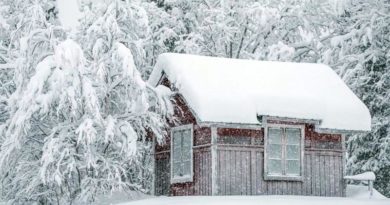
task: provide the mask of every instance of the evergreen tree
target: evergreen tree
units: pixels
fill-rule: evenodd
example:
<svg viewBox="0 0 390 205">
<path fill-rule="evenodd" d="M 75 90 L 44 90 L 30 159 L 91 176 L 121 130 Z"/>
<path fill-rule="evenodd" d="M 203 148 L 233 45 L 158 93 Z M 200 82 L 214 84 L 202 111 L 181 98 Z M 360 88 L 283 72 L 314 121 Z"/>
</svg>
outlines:
<svg viewBox="0 0 390 205">
<path fill-rule="evenodd" d="M 374 185 L 376 189 L 387 196 L 390 196 L 390 188 L 389 184 L 390 176 L 390 80 L 390 42 L 387 37 L 390 35 L 390 17 L 388 14 L 390 11 L 390 3 L 384 0 L 372 1 L 361 0 L 359 1 L 354 1 L 344 10 L 344 14 L 340 20 L 338 35 L 331 39 L 331 57 L 333 65 L 337 70 L 346 82 L 363 101 L 368 107 L 372 116 L 372 131 L 367 133 L 363 133 L 350 136 L 347 143 L 348 147 L 349 157 L 347 166 L 349 173 L 354 174 L 366 171 L 375 171 L 377 178 Z"/>
</svg>

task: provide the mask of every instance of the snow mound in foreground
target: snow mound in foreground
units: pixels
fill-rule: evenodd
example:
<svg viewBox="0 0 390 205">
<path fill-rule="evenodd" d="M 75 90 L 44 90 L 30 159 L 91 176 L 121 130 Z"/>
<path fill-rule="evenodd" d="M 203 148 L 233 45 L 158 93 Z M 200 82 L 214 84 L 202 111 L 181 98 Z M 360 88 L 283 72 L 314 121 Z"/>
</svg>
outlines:
<svg viewBox="0 0 390 205">
<path fill-rule="evenodd" d="M 367 186 L 357 185 L 348 185 L 347 188 L 347 193 L 346 193 L 348 198 L 365 199 L 369 198 L 370 197 L 370 193 Z M 388 199 L 380 193 L 376 190 L 374 188 L 373 193 L 373 199 Z M 389 200 L 388 203 L 389 205 L 390 203 L 390 199 L 387 200 Z"/>
<path fill-rule="evenodd" d="M 320 205 L 373 205 L 390 205 L 390 199 L 387 198 L 374 189 L 374 193 L 372 199 L 369 199 L 369 192 L 367 186 L 359 185 L 347 185 L 347 197 L 343 198 L 339 197 L 323 197 L 301 196 L 275 196 L 277 195 L 269 196 L 194 196 L 172 197 L 157 197 L 145 199 L 145 195 L 142 196 L 143 200 L 120 203 L 117 205 L 238 205 L 257 205 L 261 204 L 280 205 L 313 205 L 311 204 Z M 118 201 L 112 201 L 109 203 L 113 204 L 118 203 Z"/>
<path fill-rule="evenodd" d="M 320 197 L 298 196 L 188 196 L 184 197 L 159 197 L 143 200 L 131 202 L 123 203 L 119 205 L 257 205 L 261 204 L 278 205 L 330 205 L 328 204 L 335 205 L 390 205 L 390 200 L 384 199 L 356 199 L 352 198 L 330 197 Z"/>
<path fill-rule="evenodd" d="M 146 199 L 151 197 L 151 196 L 143 194 L 143 193 L 132 191 L 128 192 L 115 192 L 110 195 L 103 196 L 99 196 L 94 204 L 95 205 L 103 205 L 116 204 L 126 202 L 130 202 L 130 201 Z M 80 205 L 82 204 L 81 202 Z"/>
</svg>

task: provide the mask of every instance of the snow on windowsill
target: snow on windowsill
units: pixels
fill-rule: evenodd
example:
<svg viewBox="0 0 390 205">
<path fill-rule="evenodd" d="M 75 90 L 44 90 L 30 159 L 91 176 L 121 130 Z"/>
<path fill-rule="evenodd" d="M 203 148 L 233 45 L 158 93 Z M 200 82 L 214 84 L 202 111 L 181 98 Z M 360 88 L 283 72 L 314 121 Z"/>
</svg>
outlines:
<svg viewBox="0 0 390 205">
<path fill-rule="evenodd" d="M 178 183 L 192 182 L 193 180 L 192 181 L 192 176 L 190 175 L 182 175 L 184 176 L 176 177 L 172 178 L 171 180 L 171 184 Z"/>
</svg>

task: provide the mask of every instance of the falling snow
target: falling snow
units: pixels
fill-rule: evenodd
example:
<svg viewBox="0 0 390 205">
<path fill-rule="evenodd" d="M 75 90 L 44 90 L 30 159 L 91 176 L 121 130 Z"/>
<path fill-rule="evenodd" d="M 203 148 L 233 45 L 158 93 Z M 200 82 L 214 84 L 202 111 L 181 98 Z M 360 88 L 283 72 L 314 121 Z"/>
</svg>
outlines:
<svg viewBox="0 0 390 205">
<path fill-rule="evenodd" d="M 2 0 L 0 4 L 0 204 L 110 204 L 151 197 L 159 193 L 177 195 L 187 187 L 203 193 L 219 193 L 219 181 L 202 181 L 203 188 L 193 187 L 201 173 L 210 173 L 210 180 L 220 176 L 230 178 L 226 173 L 249 173 L 240 176 L 249 180 L 258 168 L 261 175 L 250 182 L 253 187 L 267 187 L 256 183 L 267 177 L 278 177 L 264 181 L 287 183 L 295 176 L 294 180 L 320 179 L 325 174 L 339 177 L 325 182 L 333 195 L 343 195 L 345 182 L 342 177 L 364 180 L 375 177 L 373 199 L 368 199 L 367 187 L 360 184 L 348 185 L 347 198 L 286 196 L 194 197 L 158 197 L 127 204 L 254 204 L 262 201 L 276 204 L 286 199 L 293 204 L 390 204 L 385 196 L 390 197 L 390 41 L 389 37 L 390 5 L 389 0 L 336 0 L 318 1 L 296 0 L 207 0 L 199 1 L 177 0 L 42 0 L 38 1 Z M 172 141 L 170 137 L 172 128 L 181 125 L 191 120 L 193 133 L 185 133 Z M 186 183 L 171 183 L 171 169 L 185 177 Z M 170 143 L 175 143 L 181 155 L 172 155 L 176 161 L 170 167 Z M 283 125 L 276 134 L 268 130 L 267 119 Z M 328 192 L 318 183 L 309 190 L 321 190 L 311 195 L 324 195 Z M 217 175 L 219 161 L 225 163 L 224 175 Z M 321 168 L 297 166 L 310 160 Z M 232 150 L 238 150 L 242 160 L 232 160 Z M 242 186 L 234 185 L 233 190 L 240 194 L 246 193 Z M 170 82 L 161 83 L 161 71 L 165 72 Z M 245 183 L 236 177 L 230 177 L 235 184 Z M 192 147 L 188 136 L 194 136 Z M 283 192 L 282 188 L 276 188 L 275 193 Z M 206 165 L 199 168 L 201 159 Z M 357 175 L 364 172 L 373 174 Z"/>
</svg>

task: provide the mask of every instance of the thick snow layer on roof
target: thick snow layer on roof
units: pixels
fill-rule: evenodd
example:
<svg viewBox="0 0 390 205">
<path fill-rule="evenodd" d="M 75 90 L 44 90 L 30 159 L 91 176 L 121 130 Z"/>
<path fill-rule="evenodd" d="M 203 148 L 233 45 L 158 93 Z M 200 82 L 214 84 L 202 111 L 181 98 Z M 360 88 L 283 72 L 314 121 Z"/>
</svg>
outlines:
<svg viewBox="0 0 390 205">
<path fill-rule="evenodd" d="M 372 172 L 365 172 L 363 173 L 351 176 L 345 176 L 344 179 L 359 180 L 373 180 L 371 181 L 375 180 L 376 177 L 374 173 Z"/>
<path fill-rule="evenodd" d="M 367 107 L 363 104 L 330 67 L 322 64 L 298 63 L 245 60 L 210 57 L 181 54 L 166 53 L 159 56 L 156 66 L 148 82 L 156 86 L 164 71 L 168 78 L 178 89 L 200 120 L 204 122 L 216 122 L 258 124 L 257 115 L 262 115 L 303 119 L 320 120 L 319 128 L 328 129 L 346 130 L 369 131 L 371 124 L 371 118 Z"/>
</svg>

